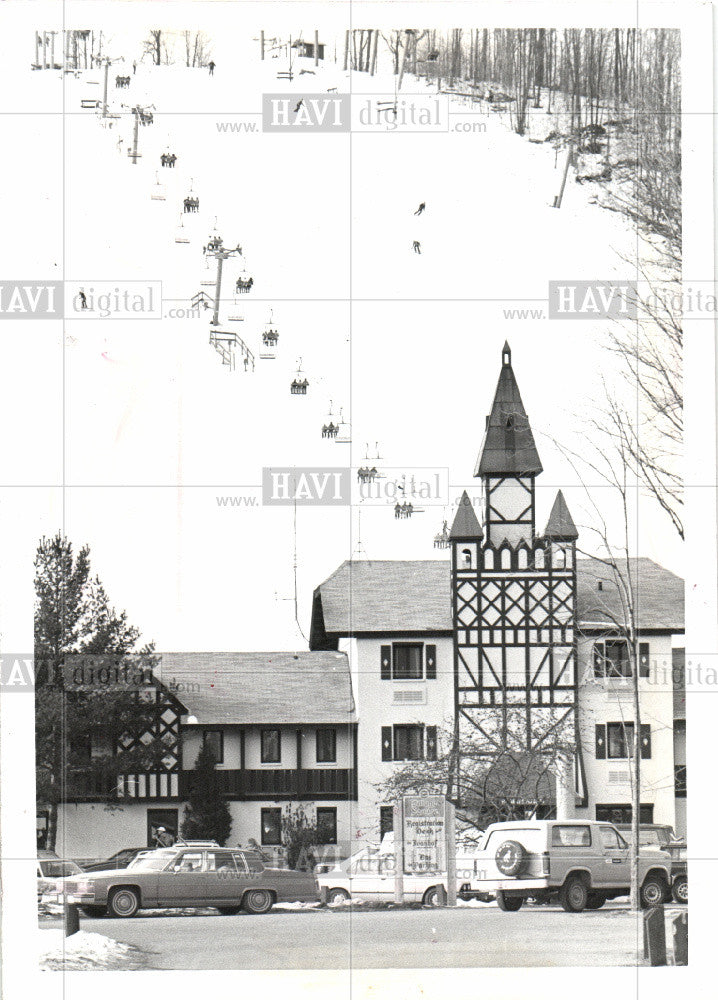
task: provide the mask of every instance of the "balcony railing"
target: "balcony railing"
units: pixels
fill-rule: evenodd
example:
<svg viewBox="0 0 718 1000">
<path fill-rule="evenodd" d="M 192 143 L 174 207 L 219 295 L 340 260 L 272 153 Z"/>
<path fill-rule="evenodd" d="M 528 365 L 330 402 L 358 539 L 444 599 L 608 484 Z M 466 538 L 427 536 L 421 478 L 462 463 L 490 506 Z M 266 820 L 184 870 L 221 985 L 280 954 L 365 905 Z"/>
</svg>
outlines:
<svg viewBox="0 0 718 1000">
<path fill-rule="evenodd" d="M 685 798 L 687 794 L 687 778 L 686 765 L 674 765 L 675 789 L 675 797 L 680 797 Z"/>
<path fill-rule="evenodd" d="M 242 800 L 263 799 L 319 799 L 343 798 L 356 799 L 356 773 L 350 769 L 239 769 L 235 770 L 219 770 L 215 771 L 221 792 L 229 798 Z M 184 797 L 192 786 L 194 776 L 192 771 L 183 771 L 181 775 L 181 787 Z"/>
<path fill-rule="evenodd" d="M 357 799 L 356 772 L 352 769 L 317 769 L 219 769 L 215 772 L 221 794 L 235 800 L 326 799 Z M 195 771 L 187 771 L 140 773 L 119 775 L 96 772 L 79 772 L 68 776 L 65 801 L 130 801 L 138 799 L 186 799 L 195 779 Z"/>
</svg>

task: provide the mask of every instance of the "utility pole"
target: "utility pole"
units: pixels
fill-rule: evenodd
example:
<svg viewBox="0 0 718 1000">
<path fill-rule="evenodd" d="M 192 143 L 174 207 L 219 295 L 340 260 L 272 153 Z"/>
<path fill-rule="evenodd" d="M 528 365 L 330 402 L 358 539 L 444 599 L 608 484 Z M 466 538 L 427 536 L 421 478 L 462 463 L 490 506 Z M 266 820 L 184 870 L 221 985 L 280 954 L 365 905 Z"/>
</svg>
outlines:
<svg viewBox="0 0 718 1000">
<path fill-rule="evenodd" d="M 265 34 L 264 30 L 260 30 L 260 50 L 261 60 L 264 61 L 265 57 Z"/>
<path fill-rule="evenodd" d="M 221 297 L 222 269 L 223 271 L 223 261 L 234 255 L 242 256 L 242 248 L 238 245 L 232 249 L 221 248 L 221 246 L 216 249 L 205 248 L 205 255 L 214 257 L 217 262 L 217 268 L 215 284 L 213 317 L 210 322 L 213 326 L 219 326 L 219 313 Z"/>
<path fill-rule="evenodd" d="M 319 31 L 315 29 L 314 36 L 314 64 L 316 68 L 319 63 Z"/>
<path fill-rule="evenodd" d="M 133 109 L 134 117 L 133 142 L 132 150 L 130 154 L 133 164 L 137 164 L 138 154 L 138 144 L 139 126 L 140 112 L 139 105 Z"/>
<path fill-rule="evenodd" d="M 102 117 L 106 119 L 108 108 L 108 79 L 110 60 L 108 58 L 104 60 L 105 64 L 104 69 L 103 103 L 103 108 Z"/>
</svg>

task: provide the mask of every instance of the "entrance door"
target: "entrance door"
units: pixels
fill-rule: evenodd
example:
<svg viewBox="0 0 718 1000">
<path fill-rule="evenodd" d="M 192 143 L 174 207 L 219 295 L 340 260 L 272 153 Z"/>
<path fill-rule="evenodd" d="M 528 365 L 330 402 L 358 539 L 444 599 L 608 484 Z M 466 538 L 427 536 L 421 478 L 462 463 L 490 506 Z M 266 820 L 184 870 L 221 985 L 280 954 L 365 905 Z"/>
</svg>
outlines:
<svg viewBox="0 0 718 1000">
<path fill-rule="evenodd" d="M 170 835 L 174 844 L 178 836 L 178 809 L 147 809 L 147 844 L 148 848 L 155 848 L 159 846 L 156 839 L 160 827 L 164 827 L 166 833 Z"/>
</svg>

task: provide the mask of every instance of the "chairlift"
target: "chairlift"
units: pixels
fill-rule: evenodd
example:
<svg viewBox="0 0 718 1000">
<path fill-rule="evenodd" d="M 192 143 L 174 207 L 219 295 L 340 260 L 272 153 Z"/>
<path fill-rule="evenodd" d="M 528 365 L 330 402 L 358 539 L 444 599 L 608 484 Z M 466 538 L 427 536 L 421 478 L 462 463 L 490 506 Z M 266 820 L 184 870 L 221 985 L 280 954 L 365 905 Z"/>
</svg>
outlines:
<svg viewBox="0 0 718 1000">
<path fill-rule="evenodd" d="M 401 503 L 397 501 L 394 507 L 394 515 L 395 519 L 410 519 L 415 513 L 424 513 L 424 508 L 415 507 L 413 503 L 405 501 Z"/>
<path fill-rule="evenodd" d="M 270 317 L 262 334 L 262 345 L 259 356 L 261 360 L 272 360 L 276 359 L 276 348 L 279 338 L 279 334 L 273 322 L 273 315 L 270 309 Z"/>
<path fill-rule="evenodd" d="M 160 159 L 161 166 L 164 168 L 174 168 L 177 160 L 177 155 L 172 152 L 170 152 L 168 148 L 165 152 L 161 154 Z"/>
<path fill-rule="evenodd" d="M 339 413 L 339 421 L 336 435 L 334 439 L 336 444 L 351 444 L 351 439 L 350 426 L 343 418 L 343 408 L 340 408 Z"/>
<path fill-rule="evenodd" d="M 377 469 L 376 462 L 383 460 L 380 455 L 377 442 L 375 445 L 375 455 L 370 455 L 368 442 L 365 448 L 365 455 L 363 460 L 366 464 L 357 469 L 357 479 L 359 484 L 370 483 L 386 476 Z"/>
<path fill-rule="evenodd" d="M 321 434 L 322 438 L 331 439 L 335 439 L 338 433 L 339 429 L 338 423 L 334 423 L 335 414 L 333 412 L 333 401 L 329 400 L 329 409 L 326 422 L 322 426 L 322 430 Z"/>
<path fill-rule="evenodd" d="M 450 535 L 448 527 L 448 521 L 444 518 L 442 530 L 434 536 L 434 548 L 439 549 L 446 549 L 450 547 Z"/>
<path fill-rule="evenodd" d="M 191 177 L 190 189 L 188 194 L 183 201 L 183 209 L 184 213 L 195 213 L 199 211 L 199 198 L 193 191 L 193 180 Z"/>
<path fill-rule="evenodd" d="M 245 266 L 244 265 L 236 281 L 235 290 L 239 294 L 248 294 L 251 290 L 254 283 L 253 277 L 250 275 Z"/>
<path fill-rule="evenodd" d="M 160 183 L 158 175 L 156 171 L 156 180 L 150 196 L 151 200 L 160 201 L 166 201 L 165 186 Z"/>
<path fill-rule="evenodd" d="M 302 359 L 300 358 L 295 376 L 290 386 L 290 394 L 295 395 L 306 395 L 309 383 L 305 374 L 302 370 Z"/>
<path fill-rule="evenodd" d="M 175 242 L 179 244 L 189 244 L 190 240 L 186 235 L 186 232 L 183 221 L 183 216 L 184 215 L 180 214 L 180 223 L 175 235 Z"/>
</svg>

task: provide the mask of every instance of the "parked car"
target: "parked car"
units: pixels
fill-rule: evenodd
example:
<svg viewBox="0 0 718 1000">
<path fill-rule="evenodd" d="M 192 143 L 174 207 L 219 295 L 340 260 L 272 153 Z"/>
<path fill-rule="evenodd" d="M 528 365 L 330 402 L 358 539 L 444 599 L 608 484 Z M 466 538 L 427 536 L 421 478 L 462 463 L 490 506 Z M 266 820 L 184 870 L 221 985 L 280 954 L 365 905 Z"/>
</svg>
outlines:
<svg viewBox="0 0 718 1000">
<path fill-rule="evenodd" d="M 236 914 L 242 909 L 255 914 L 268 912 L 275 902 L 314 901 L 318 900 L 318 886 L 313 874 L 266 867 L 257 853 L 237 849 L 183 844 L 172 848 L 163 848 L 141 854 L 127 869 L 84 873 L 81 877 L 66 880 L 64 886 L 68 902 L 77 903 L 88 916 L 133 917 L 141 908 L 216 907 L 222 914 Z"/>
<path fill-rule="evenodd" d="M 488 827 L 477 860 L 479 875 L 471 880 L 469 888 L 495 892 L 498 905 L 503 910 L 513 912 L 519 910 L 525 899 L 531 897 L 541 901 L 559 900 L 564 909 L 571 912 L 600 908 L 607 900 L 628 894 L 630 890 L 630 863 L 628 843 L 612 824 L 594 821 L 574 820 L 528 820 L 492 824 Z M 661 850 L 650 850 L 639 854 L 639 881 L 642 906 L 656 905 L 669 898 L 672 874 L 671 855 Z"/>
<path fill-rule="evenodd" d="M 370 848 L 365 848 L 326 871 L 317 872 L 316 876 L 320 889 L 326 886 L 328 902 L 333 903 L 354 899 L 369 901 L 390 901 L 394 900 L 396 866 L 394 854 Z M 447 887 L 446 873 L 428 870 L 420 872 L 403 872 L 404 899 L 408 902 L 421 902 L 427 905 L 436 905 L 439 897 L 438 892 L 439 886 Z"/>
<path fill-rule="evenodd" d="M 672 897 L 675 903 L 687 903 L 688 899 L 687 864 L 687 842 L 675 835 L 672 827 L 660 824 L 642 824 L 639 828 L 639 843 L 642 851 L 659 850 L 668 852 L 672 857 L 671 887 Z M 630 825 L 618 825 L 617 828 L 629 845 L 632 843 L 632 829 Z"/>
<path fill-rule="evenodd" d="M 82 873 L 82 869 L 73 861 L 60 859 L 54 852 L 43 850 L 38 852 L 37 863 L 37 895 L 39 900 L 42 896 L 59 898 L 58 895 L 61 889 L 63 879 L 67 876 L 73 876 Z"/>
<path fill-rule="evenodd" d="M 104 860 L 89 863 L 83 866 L 85 871 L 94 871 L 117 870 L 127 868 L 137 855 L 147 850 L 147 847 L 134 847 L 120 850 L 108 858 Z"/>
</svg>

